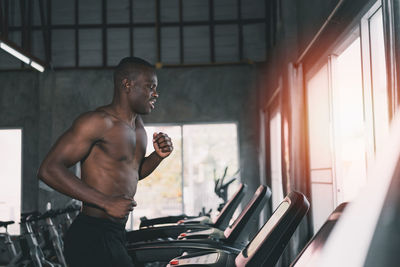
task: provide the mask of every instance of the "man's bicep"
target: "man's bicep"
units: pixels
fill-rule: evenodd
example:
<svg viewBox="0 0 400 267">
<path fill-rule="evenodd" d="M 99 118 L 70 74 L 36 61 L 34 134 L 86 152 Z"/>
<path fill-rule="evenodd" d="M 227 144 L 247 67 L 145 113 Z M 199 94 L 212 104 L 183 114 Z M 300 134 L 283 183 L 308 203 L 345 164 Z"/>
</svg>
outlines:
<svg viewBox="0 0 400 267">
<path fill-rule="evenodd" d="M 71 128 L 66 131 L 57 141 L 52 148 L 47 157 L 48 160 L 63 164 L 67 167 L 69 167 L 75 164 L 84 158 L 89 152 L 91 148 L 94 144 L 100 137 L 104 127 L 98 121 L 94 120 L 90 120 L 86 119 L 79 119 L 73 124 Z"/>
<path fill-rule="evenodd" d="M 48 156 L 49 160 L 53 160 L 59 163 L 61 163 L 67 167 L 71 166 L 83 159 L 88 152 L 92 144 L 90 140 L 84 136 L 80 136 L 70 130 L 69 130 L 61 136 L 55 144 L 51 150 Z"/>
</svg>

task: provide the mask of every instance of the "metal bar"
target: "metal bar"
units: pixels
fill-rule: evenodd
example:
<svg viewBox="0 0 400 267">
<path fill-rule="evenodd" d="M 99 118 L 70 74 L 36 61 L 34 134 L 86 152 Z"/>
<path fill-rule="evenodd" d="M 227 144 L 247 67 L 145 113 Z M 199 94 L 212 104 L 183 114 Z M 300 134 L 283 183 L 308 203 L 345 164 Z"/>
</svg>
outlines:
<svg viewBox="0 0 400 267">
<path fill-rule="evenodd" d="M 297 60 L 296 63 L 296 65 L 298 65 L 308 53 L 311 48 L 316 41 L 327 26 L 333 17 L 344 2 L 344 0 L 339 0 L 335 7 L 330 14 L 323 24 L 319 30 L 314 36 L 314 37 L 300 56 Z"/>
<path fill-rule="evenodd" d="M 238 35 L 239 53 L 239 59 L 240 61 L 243 60 L 243 28 L 241 12 L 241 0 L 237 0 L 238 2 Z"/>
<path fill-rule="evenodd" d="M 183 64 L 184 62 L 184 48 L 183 31 L 183 5 L 182 0 L 179 0 L 179 40 L 180 46 L 179 44 L 180 51 L 179 49 L 180 57 L 180 63 Z"/>
<path fill-rule="evenodd" d="M 48 38 L 48 31 L 45 18 L 44 11 L 43 0 L 38 0 L 39 4 L 39 10 L 40 14 L 41 26 L 42 31 L 43 39 L 45 54 L 45 59 L 48 64 L 49 61 L 49 52 L 48 43 L 49 45 Z"/>
<path fill-rule="evenodd" d="M 155 25 L 156 29 L 156 41 L 157 49 L 157 62 L 161 62 L 161 37 L 160 20 L 160 0 L 156 0 L 156 21 Z"/>
<path fill-rule="evenodd" d="M 1 35 L 3 35 L 5 31 L 5 27 L 3 26 L 5 26 L 3 13 L 3 9 L 2 5 L 3 6 L 2 2 L 4 1 L 0 0 L 0 23 L 1 29 L 0 27 Z"/>
<path fill-rule="evenodd" d="M 183 22 L 160 22 L 160 27 L 169 27 L 190 26 L 209 26 L 211 22 L 207 21 L 187 21 Z M 154 27 L 154 23 L 142 23 L 139 22 L 135 23 L 116 23 L 106 24 L 107 28 L 128 28 L 132 26 L 139 28 Z M 256 19 L 241 19 L 240 23 L 243 25 L 251 24 L 264 23 L 266 19 L 262 18 Z M 234 25 L 239 24 L 239 20 L 214 20 L 214 25 L 229 25 L 233 24 Z M 103 24 L 81 24 L 77 27 L 80 29 L 101 29 L 103 26 Z M 66 25 L 68 24 L 60 24 L 58 25 L 53 25 L 48 28 L 52 30 L 57 29 L 75 29 L 75 24 Z M 17 30 L 21 30 L 22 26 L 12 26 L 8 28 L 13 31 Z M 40 30 L 42 26 L 33 26 L 32 29 L 35 30 Z"/>
<path fill-rule="evenodd" d="M 268 0 L 263 1 L 265 2 L 265 47 L 266 51 L 265 55 L 265 59 L 266 61 L 269 55 L 270 43 L 270 38 L 271 30 L 270 32 L 269 11 L 270 10 L 269 8 L 270 6 L 269 5 L 270 1 Z"/>
<path fill-rule="evenodd" d="M 272 22 L 271 20 L 272 30 L 272 43 L 273 47 L 276 43 L 277 41 L 277 21 L 278 17 L 277 10 L 277 0 L 273 0 L 271 3 L 271 16 Z"/>
<path fill-rule="evenodd" d="M 107 22 L 107 0 L 102 0 L 102 39 L 103 57 L 103 67 L 106 67 L 107 65 L 107 26 L 106 28 Z"/>
<path fill-rule="evenodd" d="M 32 33 L 33 15 L 33 1 L 29 0 L 28 3 L 28 9 L 27 11 L 28 15 L 27 32 L 27 51 L 32 52 Z"/>
<path fill-rule="evenodd" d="M 74 5 L 75 12 L 75 16 L 74 20 L 75 26 L 75 66 L 78 67 L 79 67 L 79 56 L 80 58 L 79 49 L 79 11 L 79 0 L 75 0 L 74 2 L 75 6 Z"/>
<path fill-rule="evenodd" d="M 9 0 L 4 0 L 4 26 L 5 32 L 4 30 L 3 36 L 7 38 L 8 36 L 8 25 L 9 15 L 8 17 L 9 11 Z"/>
<path fill-rule="evenodd" d="M 241 62 L 227 62 L 209 63 L 179 64 L 163 64 L 162 66 L 163 70 L 165 68 L 179 68 L 186 67 L 190 68 L 197 67 L 212 67 L 223 66 L 254 65 L 260 65 L 260 66 L 265 63 L 263 62 L 252 62 L 245 61 Z M 100 66 L 83 66 L 78 68 L 79 69 L 112 69 L 115 67 L 109 66 L 104 67 Z M 56 70 L 61 70 L 78 69 L 74 67 L 57 67 Z"/>
<path fill-rule="evenodd" d="M 48 38 L 47 39 L 48 57 L 48 63 L 51 64 L 52 58 L 51 39 L 52 41 L 52 16 L 51 12 L 52 4 L 51 0 L 47 0 L 47 34 Z"/>
<path fill-rule="evenodd" d="M 28 50 L 26 49 L 27 43 L 27 35 L 26 18 L 25 20 L 26 16 L 25 17 L 26 11 L 25 0 L 21 0 L 19 1 L 20 5 L 20 12 L 22 29 L 21 32 L 21 44 L 22 50 Z M 23 62 L 21 60 L 21 68 L 25 68 L 25 66 Z"/>
<path fill-rule="evenodd" d="M 133 54 L 133 48 L 134 50 L 133 43 L 133 26 L 132 28 L 133 22 L 133 0 L 130 0 L 129 3 L 129 33 L 130 37 L 129 41 L 130 49 L 130 55 L 132 58 Z"/>
<path fill-rule="evenodd" d="M 210 34 L 210 50 L 211 62 L 214 63 L 215 61 L 215 41 L 214 30 L 215 26 L 214 19 L 214 11 L 213 0 L 209 0 L 209 16 L 210 24 L 209 28 Z"/>
<path fill-rule="evenodd" d="M 181 68 L 206 67 L 224 66 L 253 65 L 257 65 L 261 66 L 266 63 L 264 62 L 254 62 L 250 63 L 246 61 L 242 61 L 244 62 L 224 62 L 218 63 L 190 64 L 163 64 L 162 68 Z M 114 69 L 114 67 L 109 66 L 105 67 L 93 66 L 85 66 L 83 67 L 57 67 L 53 69 L 56 70 L 74 70 L 78 69 L 85 70 L 93 70 Z M 7 71 L 23 71 L 27 69 L 4 69 L 0 70 L 3 72 Z"/>
<path fill-rule="evenodd" d="M 25 0 L 21 0 L 19 1 L 20 5 L 20 9 L 21 23 L 21 46 L 24 50 L 25 49 L 26 37 L 26 31 L 25 8 Z"/>
</svg>

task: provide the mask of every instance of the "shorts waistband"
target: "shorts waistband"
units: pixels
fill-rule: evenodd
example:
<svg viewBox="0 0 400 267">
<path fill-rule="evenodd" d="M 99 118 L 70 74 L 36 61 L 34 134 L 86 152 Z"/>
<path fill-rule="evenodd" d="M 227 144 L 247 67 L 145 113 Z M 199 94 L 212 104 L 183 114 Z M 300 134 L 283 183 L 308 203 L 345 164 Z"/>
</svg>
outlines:
<svg viewBox="0 0 400 267">
<path fill-rule="evenodd" d="M 103 218 L 99 218 L 91 216 L 81 213 L 79 213 L 76 219 L 77 220 L 93 225 L 98 225 L 98 226 L 110 228 L 115 229 L 121 231 L 125 231 L 125 224 L 117 223 L 119 222 L 114 222 L 109 219 Z"/>
</svg>

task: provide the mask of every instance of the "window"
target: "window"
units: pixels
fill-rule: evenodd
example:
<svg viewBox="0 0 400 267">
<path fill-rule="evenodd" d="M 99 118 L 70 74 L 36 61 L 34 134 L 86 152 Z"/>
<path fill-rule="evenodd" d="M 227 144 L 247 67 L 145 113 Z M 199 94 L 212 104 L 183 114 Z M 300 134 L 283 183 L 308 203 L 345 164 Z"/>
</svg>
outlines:
<svg viewBox="0 0 400 267">
<path fill-rule="evenodd" d="M 271 179 L 272 201 L 272 210 L 275 210 L 283 200 L 282 177 L 281 152 L 281 118 L 279 110 L 273 110 L 275 111 L 271 114 L 271 118 L 269 123 L 270 137 L 270 148 L 271 170 Z"/>
<path fill-rule="evenodd" d="M 22 129 L 0 129 L 0 180 L 0 220 L 5 221 L 12 220 L 16 222 L 16 223 L 8 227 L 9 233 L 15 235 L 19 235 L 19 225 L 21 209 L 21 178 L 22 142 Z"/>
<path fill-rule="evenodd" d="M 333 209 L 339 204 L 346 201 L 351 201 L 358 193 L 361 187 L 366 183 L 368 166 L 373 159 L 376 151 L 381 147 L 389 128 L 388 101 L 386 76 L 385 53 L 381 2 L 379 0 L 362 18 L 357 26 L 342 42 L 334 48 L 329 57 L 324 59 L 322 66 L 317 71 L 306 73 L 306 87 L 308 116 L 310 171 L 313 207 L 314 230 L 319 228 Z"/>
<path fill-rule="evenodd" d="M 363 97 L 360 38 L 356 38 L 338 57 L 332 57 L 332 90 L 333 120 L 335 163 L 335 167 L 337 191 L 337 203 L 352 200 L 357 194 L 361 186 L 365 185 L 366 179 L 366 135 L 363 110 L 364 101 Z"/>
<path fill-rule="evenodd" d="M 211 207 L 215 213 L 218 205 L 221 201 L 214 193 L 214 178 L 220 178 L 223 174 L 226 167 L 228 167 L 225 183 L 239 170 L 237 128 L 236 124 L 230 123 L 223 124 L 198 124 L 159 126 L 150 126 L 146 127 L 148 138 L 147 155 L 154 151 L 152 140 L 152 132 L 165 132 L 170 136 L 174 144 L 174 151 L 150 176 L 139 182 L 135 199 L 138 205 L 134 210 L 127 224 L 127 229 L 137 229 L 140 222 L 139 218 L 143 216 L 151 218 L 185 213 L 189 215 L 197 215 L 205 207 L 207 212 Z M 232 194 L 236 188 L 234 183 L 229 189 L 228 195 Z M 237 184 L 239 181 L 239 174 L 235 175 Z"/>
</svg>

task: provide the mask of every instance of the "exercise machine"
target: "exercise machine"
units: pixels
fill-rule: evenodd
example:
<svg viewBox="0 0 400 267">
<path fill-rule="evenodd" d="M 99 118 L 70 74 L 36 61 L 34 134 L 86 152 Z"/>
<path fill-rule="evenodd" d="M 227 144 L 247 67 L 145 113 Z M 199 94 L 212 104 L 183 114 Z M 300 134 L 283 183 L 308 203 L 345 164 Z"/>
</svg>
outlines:
<svg viewBox="0 0 400 267">
<path fill-rule="evenodd" d="M 167 262 L 172 258 L 180 255 L 185 251 L 192 251 L 216 249 L 238 253 L 245 245 L 248 241 L 248 237 L 249 233 L 246 228 L 251 221 L 258 215 L 271 195 L 271 191 L 268 187 L 261 185 L 256 191 L 253 197 L 232 225 L 228 227 L 223 231 L 213 228 L 207 230 L 187 233 L 187 238 L 180 240 L 167 240 L 147 242 L 143 242 L 131 243 L 127 245 L 129 255 L 133 258 L 135 266 L 141 266 L 147 262 Z"/>
<path fill-rule="evenodd" d="M 246 266 L 251 267 L 255 266 L 260 267 L 274 266 L 280 257 L 294 232 L 309 208 L 309 203 L 305 196 L 298 192 L 291 192 L 280 204 L 269 219 L 252 240 L 248 243 L 246 247 L 238 253 L 218 249 L 207 251 L 201 251 L 194 253 L 186 253 L 179 257 L 172 259 L 167 266 L 171 267 L 175 266 L 196 267 L 206 266 L 211 267 L 242 267 Z"/>
<path fill-rule="evenodd" d="M 152 226 L 133 231 L 129 231 L 127 234 L 128 243 L 138 242 L 151 240 L 164 239 L 176 239 L 180 234 L 189 230 L 195 231 L 201 230 L 210 229 L 211 227 L 216 228 L 223 230 L 228 226 L 229 222 L 238 206 L 243 198 L 246 190 L 246 186 L 244 184 L 240 184 L 237 190 L 230 200 L 229 200 L 220 213 L 216 218 L 212 220 L 207 216 L 184 220 L 172 225 L 162 226 Z"/>
</svg>

